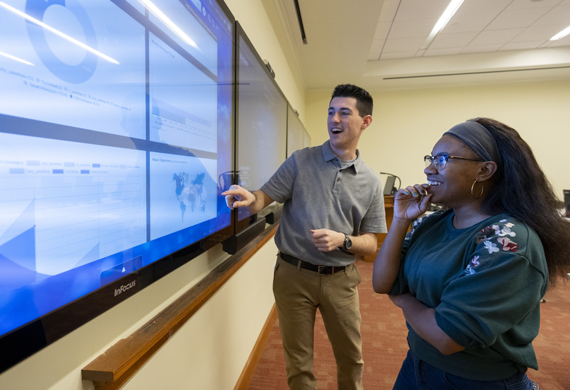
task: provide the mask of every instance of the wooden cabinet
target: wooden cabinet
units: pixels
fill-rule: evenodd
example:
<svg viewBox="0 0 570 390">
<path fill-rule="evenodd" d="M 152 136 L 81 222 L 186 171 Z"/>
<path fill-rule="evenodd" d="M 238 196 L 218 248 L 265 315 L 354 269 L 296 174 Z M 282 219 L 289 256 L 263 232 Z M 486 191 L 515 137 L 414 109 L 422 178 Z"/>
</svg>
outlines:
<svg viewBox="0 0 570 390">
<path fill-rule="evenodd" d="M 394 196 L 384 196 L 385 211 L 387 228 L 389 229 L 393 218 L 394 204 Z M 362 260 L 368 262 L 374 262 L 378 251 L 376 253 L 366 256 L 357 256 L 357 260 Z M 387 235 L 385 232 L 377 234 L 378 249 L 379 249 Z"/>
</svg>

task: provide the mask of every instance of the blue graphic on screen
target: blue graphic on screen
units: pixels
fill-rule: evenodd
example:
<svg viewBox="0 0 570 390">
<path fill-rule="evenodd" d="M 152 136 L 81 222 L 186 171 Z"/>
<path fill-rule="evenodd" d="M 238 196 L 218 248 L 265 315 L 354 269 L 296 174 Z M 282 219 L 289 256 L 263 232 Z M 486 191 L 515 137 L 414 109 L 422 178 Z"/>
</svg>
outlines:
<svg viewBox="0 0 570 390">
<path fill-rule="evenodd" d="M 187 208 L 190 207 L 190 211 L 193 212 L 198 209 L 204 214 L 206 210 L 206 201 L 207 193 L 204 187 L 204 182 L 205 172 L 197 173 L 194 178 L 189 172 L 179 172 L 173 174 L 173 180 L 175 183 L 175 190 L 176 198 L 179 203 L 181 212 L 181 222 L 184 222 L 185 213 Z"/>
<path fill-rule="evenodd" d="M 0 341 L 7 334 L 88 294 L 229 226 L 232 216 L 221 194 L 230 184 L 223 176 L 232 170 L 232 125 L 233 71 L 232 66 L 233 24 L 215 2 L 198 2 L 206 12 L 198 12 L 194 2 L 163 0 L 152 1 L 161 11 L 160 17 L 135 0 L 3 0 L 0 4 L 0 193 Z M 181 37 L 171 23 L 183 24 L 182 31 L 194 44 Z"/>
<path fill-rule="evenodd" d="M 11 261 L 9 267 L 16 268 L 22 278 L 11 276 L 11 283 L 0 284 L 0 296 L 10 296 L 9 291 L 42 281 L 44 285 L 51 283 L 47 278 L 62 274 L 145 243 L 146 239 L 146 155 L 144 151 L 133 149 L 122 149 L 10 134 L 0 133 L 0 216 L 0 242 L 3 261 Z M 112 263 L 104 260 L 99 267 L 108 268 Z M 92 277 L 98 283 L 99 272 Z M 48 305 L 41 313 L 54 308 Z M 86 293 L 79 286 L 77 293 Z"/>
<path fill-rule="evenodd" d="M 62 80 L 74 84 L 79 84 L 89 80 L 94 73 L 97 65 L 97 56 L 91 52 L 86 52 L 83 61 L 76 65 L 70 65 L 59 59 L 50 47 L 46 38 L 46 33 L 43 27 L 33 22 L 26 24 L 27 30 L 31 43 L 39 58 L 48 69 L 52 73 Z M 37 20 L 43 21 L 47 11 L 55 8 L 49 8 L 57 4 L 71 13 L 83 30 L 86 45 L 96 50 L 98 47 L 95 30 L 91 21 L 85 10 L 77 0 L 53 0 L 49 2 L 42 0 L 28 0 L 26 4 L 25 13 Z M 52 25 L 59 25 L 63 26 L 70 20 L 61 12 L 54 11 L 52 16 L 48 22 Z"/>
<path fill-rule="evenodd" d="M 217 193 L 217 184 L 215 178 L 217 174 L 217 160 L 183 156 L 175 156 L 151 153 L 150 158 L 150 196 L 151 200 L 150 207 L 151 226 L 150 227 L 151 239 L 155 239 L 209 220 L 216 217 L 217 211 L 217 202 L 216 197 L 208 196 Z"/>
<path fill-rule="evenodd" d="M 24 62 L 2 58 L 0 70 L 0 82 L 7 93 L 0 94 L 0 113 L 52 123 L 99 131 L 107 133 L 144 139 L 146 130 L 144 125 L 146 100 L 144 27 L 139 24 L 110 2 L 96 0 L 84 1 L 72 0 L 60 1 L 29 0 L 27 1 L 7 1 L 5 6 L 0 7 L 0 36 L 11 37 L 4 41 L 0 51 Z M 33 19 L 76 41 L 72 42 L 51 31 L 21 16 L 24 11 L 29 12 Z M 84 47 L 92 48 L 100 57 Z"/>
</svg>

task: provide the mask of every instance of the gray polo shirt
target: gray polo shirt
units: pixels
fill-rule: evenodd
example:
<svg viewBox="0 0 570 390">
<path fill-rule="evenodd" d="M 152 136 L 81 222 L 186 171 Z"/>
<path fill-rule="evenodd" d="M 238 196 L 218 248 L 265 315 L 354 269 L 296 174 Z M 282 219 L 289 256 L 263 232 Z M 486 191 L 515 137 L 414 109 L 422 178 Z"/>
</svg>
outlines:
<svg viewBox="0 0 570 390">
<path fill-rule="evenodd" d="M 336 250 L 329 252 L 320 252 L 312 242 L 310 230 L 324 228 L 357 236 L 359 232 L 366 233 L 387 233 L 385 218 L 384 201 L 380 179 L 361 159 L 357 150 L 357 158 L 352 165 L 341 170 L 341 160 L 333 153 L 328 140 L 323 145 L 296 151 L 284 162 L 273 176 L 260 189 L 277 202 L 284 203 L 281 221 L 275 239 L 276 244 L 280 251 L 317 265 L 341 266 L 353 263 L 356 256 Z"/>
</svg>

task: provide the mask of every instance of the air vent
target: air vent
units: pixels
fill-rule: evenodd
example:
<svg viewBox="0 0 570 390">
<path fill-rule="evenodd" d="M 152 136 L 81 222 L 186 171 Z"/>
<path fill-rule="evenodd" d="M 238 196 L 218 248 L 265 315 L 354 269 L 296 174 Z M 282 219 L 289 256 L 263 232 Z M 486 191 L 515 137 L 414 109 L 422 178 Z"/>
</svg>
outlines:
<svg viewBox="0 0 570 390">
<path fill-rule="evenodd" d="M 491 71 L 469 72 L 456 73 L 440 74 L 430 74 L 410 76 L 402 76 L 388 77 L 384 77 L 383 80 L 395 80 L 408 79 L 425 78 L 436 77 L 457 76 L 472 75 L 483 74 L 504 73 L 515 72 L 528 71 L 545 70 L 562 69 L 566 69 L 570 68 L 570 66 L 562 66 L 558 67 L 551 67 L 533 68 L 519 69 L 503 70 Z"/>
</svg>

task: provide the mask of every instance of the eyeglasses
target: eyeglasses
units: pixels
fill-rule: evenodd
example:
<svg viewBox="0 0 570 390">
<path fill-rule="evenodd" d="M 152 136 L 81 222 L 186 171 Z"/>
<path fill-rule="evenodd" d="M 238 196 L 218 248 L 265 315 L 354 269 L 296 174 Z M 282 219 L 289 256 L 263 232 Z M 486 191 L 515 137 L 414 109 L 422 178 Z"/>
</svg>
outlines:
<svg viewBox="0 0 570 390">
<path fill-rule="evenodd" d="M 455 156 L 451 156 L 444 154 L 433 156 L 428 155 L 424 156 L 425 168 L 429 167 L 433 163 L 436 169 L 440 171 L 444 169 L 449 159 L 454 159 L 472 161 L 483 161 L 481 160 L 471 159 Z"/>
</svg>

